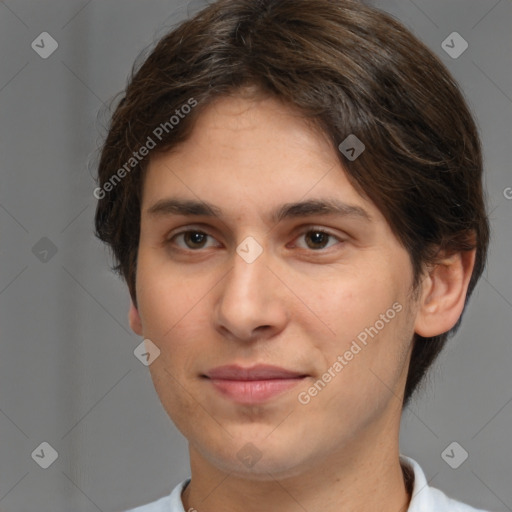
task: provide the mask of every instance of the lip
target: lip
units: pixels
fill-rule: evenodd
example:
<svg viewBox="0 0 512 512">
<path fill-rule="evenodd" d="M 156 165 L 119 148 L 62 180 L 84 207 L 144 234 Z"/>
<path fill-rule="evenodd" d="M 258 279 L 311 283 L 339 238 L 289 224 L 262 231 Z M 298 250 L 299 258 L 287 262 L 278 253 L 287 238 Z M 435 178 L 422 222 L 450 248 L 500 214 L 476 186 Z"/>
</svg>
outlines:
<svg viewBox="0 0 512 512">
<path fill-rule="evenodd" d="M 208 380 L 217 391 L 224 396 L 242 404 L 255 404 L 264 402 L 285 392 L 298 385 L 308 375 L 276 366 L 259 364 L 251 367 L 243 367 L 236 365 L 228 365 L 215 368 L 207 372 L 202 376 Z"/>
</svg>

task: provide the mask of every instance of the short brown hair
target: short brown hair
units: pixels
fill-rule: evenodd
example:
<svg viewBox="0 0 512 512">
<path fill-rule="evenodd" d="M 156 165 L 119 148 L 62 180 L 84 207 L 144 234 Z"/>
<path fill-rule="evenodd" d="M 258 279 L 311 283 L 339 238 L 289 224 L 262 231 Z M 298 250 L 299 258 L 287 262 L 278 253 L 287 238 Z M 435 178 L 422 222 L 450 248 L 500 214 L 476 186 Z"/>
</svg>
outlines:
<svg viewBox="0 0 512 512">
<path fill-rule="evenodd" d="M 335 149 L 349 134 L 355 134 L 367 148 L 354 162 L 337 153 L 352 185 L 378 207 L 409 254 L 414 272 L 414 289 L 418 284 L 426 264 L 434 262 L 438 250 L 454 252 L 476 249 L 476 260 L 466 299 L 466 304 L 483 270 L 490 236 L 482 189 L 482 156 L 477 128 L 459 88 L 443 64 L 403 26 L 388 15 L 354 0 L 219 0 L 184 22 L 161 39 L 139 69 L 135 71 L 113 115 L 99 163 L 99 198 L 95 219 L 96 235 L 112 247 L 116 269 L 127 282 L 132 299 L 136 305 L 135 282 L 139 236 L 142 181 L 149 157 L 142 158 L 127 169 L 126 163 L 149 138 L 154 139 L 155 126 L 168 125 L 155 150 L 169 150 L 188 137 L 201 110 L 220 96 L 235 94 L 247 86 L 281 100 L 302 113 L 326 135 Z M 404 396 L 404 408 L 448 338 L 458 327 L 461 319 L 451 331 L 428 339 L 416 334 Z M 198 105 L 171 129 L 169 117 L 193 98 Z M 123 179 L 104 187 L 124 165 Z"/>
</svg>

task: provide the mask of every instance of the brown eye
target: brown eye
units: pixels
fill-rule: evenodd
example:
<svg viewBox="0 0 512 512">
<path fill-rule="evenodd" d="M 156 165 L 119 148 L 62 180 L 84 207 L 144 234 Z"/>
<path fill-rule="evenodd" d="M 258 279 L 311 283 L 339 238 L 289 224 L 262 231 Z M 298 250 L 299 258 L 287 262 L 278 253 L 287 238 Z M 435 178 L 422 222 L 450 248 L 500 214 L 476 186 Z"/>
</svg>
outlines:
<svg viewBox="0 0 512 512">
<path fill-rule="evenodd" d="M 206 233 L 196 230 L 188 230 L 176 234 L 168 240 L 167 244 L 174 245 L 185 250 L 196 250 L 205 248 L 215 246 L 215 239 Z"/>
<path fill-rule="evenodd" d="M 320 249 L 325 248 L 329 240 L 332 236 L 330 234 L 320 231 L 308 231 L 305 236 L 306 243 L 310 249 Z"/>
<path fill-rule="evenodd" d="M 195 248 L 202 248 L 204 245 L 208 235 L 204 234 L 206 233 L 191 231 L 187 231 L 189 232 L 183 233 L 184 239 L 185 244 L 190 248 L 194 249 Z"/>
<path fill-rule="evenodd" d="M 302 249 L 317 251 L 321 251 L 323 249 L 327 249 L 335 245 L 344 242 L 335 235 L 321 229 L 310 229 L 303 232 L 296 240 L 295 245 Z"/>
</svg>

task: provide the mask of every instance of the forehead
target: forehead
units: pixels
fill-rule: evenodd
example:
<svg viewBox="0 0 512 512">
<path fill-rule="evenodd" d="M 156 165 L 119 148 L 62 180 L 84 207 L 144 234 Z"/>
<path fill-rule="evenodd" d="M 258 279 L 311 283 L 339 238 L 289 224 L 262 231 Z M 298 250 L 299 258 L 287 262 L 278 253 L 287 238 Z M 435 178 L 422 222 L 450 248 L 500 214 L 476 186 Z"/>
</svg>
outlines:
<svg viewBox="0 0 512 512">
<path fill-rule="evenodd" d="M 306 118 L 296 107 L 286 104 L 274 97 L 264 97 L 254 93 L 249 96 L 245 93 L 232 96 L 221 96 L 203 108 L 195 121 L 191 134 L 187 140 L 173 148 L 172 152 L 193 161 L 195 154 L 199 159 L 212 154 L 216 159 L 202 163 L 209 166 L 229 165 L 232 169 L 238 161 L 243 162 L 244 167 L 267 167 L 273 163 L 283 168 L 287 162 L 292 163 L 302 160 L 305 165 L 314 160 L 316 165 L 335 165 L 338 161 L 337 155 L 324 132 L 317 127 L 314 120 Z M 163 154 L 153 154 L 151 160 L 156 161 Z"/>
<path fill-rule="evenodd" d="M 253 208 L 261 212 L 268 207 L 274 210 L 285 203 L 295 203 L 300 200 L 321 199 L 337 200 L 368 211 L 368 217 L 378 215 L 373 204 L 358 193 L 348 179 L 337 152 L 323 132 L 312 123 L 306 121 L 298 111 L 273 98 L 220 97 L 201 112 L 188 139 L 168 152 L 152 155 L 145 179 L 143 203 L 147 209 L 170 194 L 184 198 L 237 208 L 240 214 Z"/>
</svg>

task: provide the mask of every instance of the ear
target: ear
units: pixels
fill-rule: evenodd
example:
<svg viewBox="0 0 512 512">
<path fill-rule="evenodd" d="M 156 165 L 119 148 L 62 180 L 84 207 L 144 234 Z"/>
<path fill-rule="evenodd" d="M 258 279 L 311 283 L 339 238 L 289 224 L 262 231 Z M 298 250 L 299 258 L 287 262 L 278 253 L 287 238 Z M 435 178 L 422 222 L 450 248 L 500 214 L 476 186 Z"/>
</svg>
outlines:
<svg viewBox="0 0 512 512">
<path fill-rule="evenodd" d="M 449 331 L 458 321 L 463 311 L 467 290 L 474 266 L 476 253 L 476 249 L 450 254 L 452 255 L 442 257 L 429 271 L 422 284 L 422 291 L 415 326 L 415 332 L 423 337 L 433 337 Z"/>
<path fill-rule="evenodd" d="M 130 298 L 130 307 L 128 316 L 129 318 L 129 324 L 131 328 L 134 332 L 140 336 L 143 336 L 143 332 L 141 319 L 137 308 L 134 304 Z"/>
</svg>

